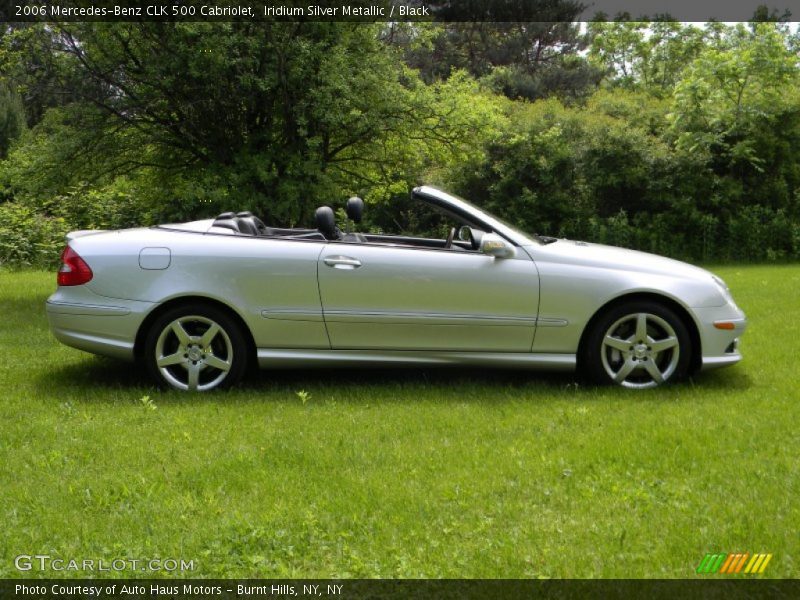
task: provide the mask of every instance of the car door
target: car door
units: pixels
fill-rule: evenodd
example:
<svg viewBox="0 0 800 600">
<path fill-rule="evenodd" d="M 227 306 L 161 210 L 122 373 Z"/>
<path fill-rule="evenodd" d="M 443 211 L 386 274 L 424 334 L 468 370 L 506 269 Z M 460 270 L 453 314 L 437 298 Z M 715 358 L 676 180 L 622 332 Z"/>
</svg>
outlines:
<svg viewBox="0 0 800 600">
<path fill-rule="evenodd" d="M 537 314 L 539 289 L 537 270 L 532 260 L 522 251 L 512 258 L 495 258 L 476 251 L 438 249 L 385 244 L 333 242 L 327 245 L 320 255 L 318 266 L 318 278 L 324 318 L 332 349 L 428 350 L 530 352 Z"/>
</svg>

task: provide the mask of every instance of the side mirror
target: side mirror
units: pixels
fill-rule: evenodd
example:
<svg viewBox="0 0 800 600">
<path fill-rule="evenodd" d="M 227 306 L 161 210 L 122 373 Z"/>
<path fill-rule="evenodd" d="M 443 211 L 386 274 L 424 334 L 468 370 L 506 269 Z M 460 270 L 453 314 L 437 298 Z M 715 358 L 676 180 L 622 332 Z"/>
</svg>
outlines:
<svg viewBox="0 0 800 600">
<path fill-rule="evenodd" d="M 493 233 L 485 233 L 481 239 L 479 249 L 485 254 L 498 258 L 509 258 L 515 256 L 516 252 L 514 246 L 498 235 Z"/>
</svg>

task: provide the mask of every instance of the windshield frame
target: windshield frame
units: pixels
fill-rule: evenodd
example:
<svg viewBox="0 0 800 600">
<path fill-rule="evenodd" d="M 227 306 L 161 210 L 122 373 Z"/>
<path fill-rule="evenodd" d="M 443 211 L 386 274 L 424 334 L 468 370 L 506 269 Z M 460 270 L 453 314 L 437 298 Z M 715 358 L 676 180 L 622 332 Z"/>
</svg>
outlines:
<svg viewBox="0 0 800 600">
<path fill-rule="evenodd" d="M 426 202 L 443 208 L 449 212 L 456 214 L 469 223 L 473 223 L 480 228 L 497 233 L 515 245 L 522 246 L 541 245 L 543 242 L 534 236 L 524 233 L 506 222 L 476 206 L 467 200 L 458 196 L 431 186 L 425 185 L 414 188 L 411 196 Z"/>
</svg>

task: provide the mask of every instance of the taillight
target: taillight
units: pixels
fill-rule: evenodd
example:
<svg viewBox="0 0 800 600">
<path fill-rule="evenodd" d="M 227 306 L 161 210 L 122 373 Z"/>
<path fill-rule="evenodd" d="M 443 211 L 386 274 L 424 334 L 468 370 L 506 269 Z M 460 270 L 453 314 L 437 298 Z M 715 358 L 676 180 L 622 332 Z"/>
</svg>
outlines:
<svg viewBox="0 0 800 600">
<path fill-rule="evenodd" d="M 66 246 L 61 256 L 62 265 L 59 270 L 57 276 L 57 282 L 59 286 L 72 286 L 85 284 L 91 280 L 93 276 L 92 270 L 88 265 L 70 246 Z"/>
</svg>

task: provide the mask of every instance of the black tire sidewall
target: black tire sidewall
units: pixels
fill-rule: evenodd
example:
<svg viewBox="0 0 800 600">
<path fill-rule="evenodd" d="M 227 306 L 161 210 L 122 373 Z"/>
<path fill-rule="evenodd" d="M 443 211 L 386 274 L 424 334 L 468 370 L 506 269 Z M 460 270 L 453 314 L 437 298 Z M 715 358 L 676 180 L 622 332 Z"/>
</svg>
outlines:
<svg viewBox="0 0 800 600">
<path fill-rule="evenodd" d="M 672 375 L 663 383 L 672 383 L 684 379 L 689 373 L 693 351 L 691 337 L 685 323 L 672 309 L 658 302 L 645 300 L 633 300 L 618 304 L 610 308 L 596 320 L 588 334 L 584 346 L 581 350 L 580 363 L 582 369 L 591 380 L 600 384 L 614 384 L 613 380 L 604 369 L 601 358 L 603 337 L 611 325 L 624 316 L 636 313 L 647 313 L 655 315 L 667 321 L 674 330 L 678 339 L 680 353 L 677 367 Z"/>
<path fill-rule="evenodd" d="M 155 354 L 155 348 L 160 334 L 167 325 L 180 317 L 194 315 L 205 317 L 217 323 L 227 334 L 230 339 L 233 356 L 231 368 L 224 380 L 213 389 L 222 389 L 232 386 L 242 378 L 248 366 L 248 347 L 240 326 L 234 319 L 223 310 L 211 305 L 199 303 L 179 305 L 169 309 L 157 317 L 150 326 L 145 338 L 143 359 L 149 375 L 160 387 L 167 389 L 176 389 L 164 379 L 156 363 Z"/>
</svg>

